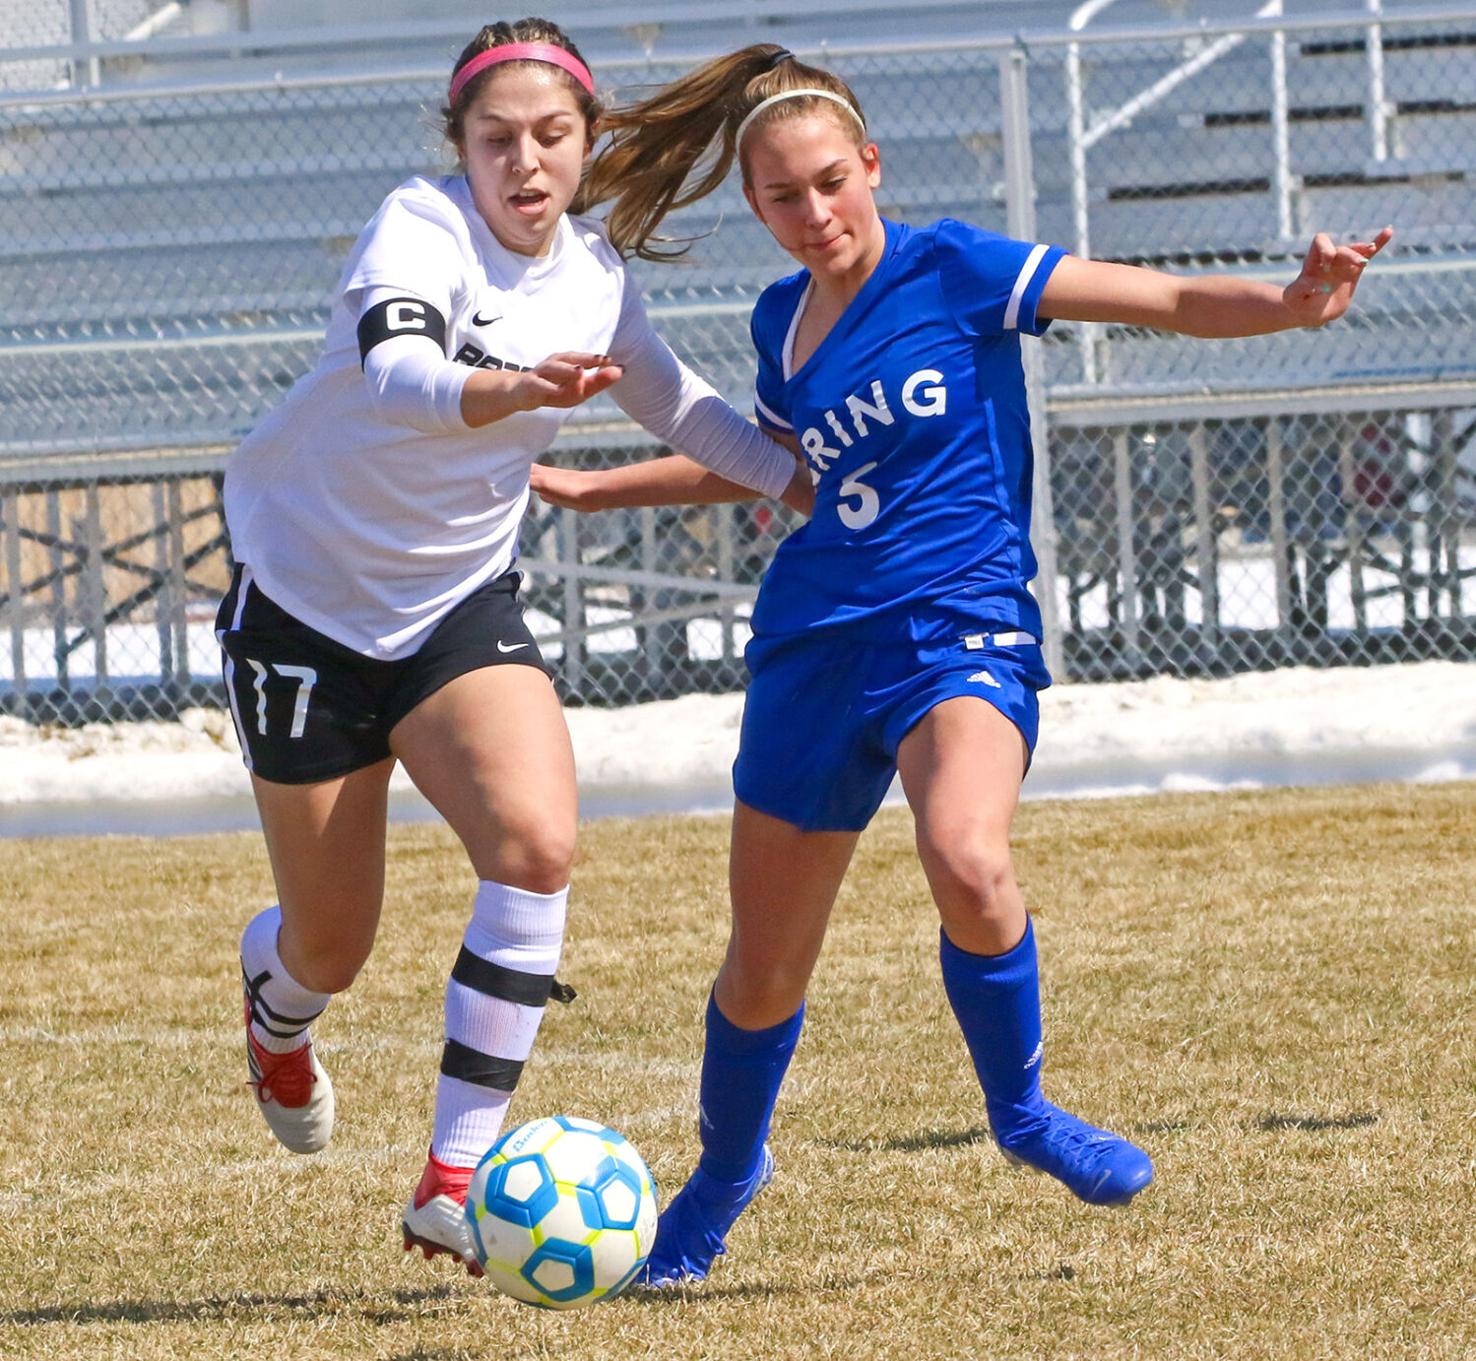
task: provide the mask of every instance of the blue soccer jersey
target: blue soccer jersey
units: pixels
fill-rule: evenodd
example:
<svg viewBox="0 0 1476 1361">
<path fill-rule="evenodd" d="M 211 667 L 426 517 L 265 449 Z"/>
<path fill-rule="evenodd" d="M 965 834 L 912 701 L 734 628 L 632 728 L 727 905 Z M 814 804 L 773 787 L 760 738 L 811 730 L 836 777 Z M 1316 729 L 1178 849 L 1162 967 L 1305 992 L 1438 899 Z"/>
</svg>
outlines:
<svg viewBox="0 0 1476 1361">
<path fill-rule="evenodd" d="M 813 354 L 796 371 L 791 362 L 795 333 L 811 284 L 806 270 L 767 288 L 752 313 L 752 335 L 757 354 L 756 411 L 764 426 L 796 436 L 817 484 L 814 516 L 780 545 L 764 581 L 752 620 L 756 637 L 771 637 L 826 627 L 845 627 L 860 636 L 890 637 L 919 614 L 944 611 L 1040 634 L 1040 613 L 1027 587 L 1037 568 L 1029 540 L 1033 460 L 1018 335 L 1046 329 L 1035 312 L 1042 289 L 1064 251 L 1017 241 L 947 219 L 920 230 L 886 221 L 886 248 L 877 267 Z"/>
</svg>

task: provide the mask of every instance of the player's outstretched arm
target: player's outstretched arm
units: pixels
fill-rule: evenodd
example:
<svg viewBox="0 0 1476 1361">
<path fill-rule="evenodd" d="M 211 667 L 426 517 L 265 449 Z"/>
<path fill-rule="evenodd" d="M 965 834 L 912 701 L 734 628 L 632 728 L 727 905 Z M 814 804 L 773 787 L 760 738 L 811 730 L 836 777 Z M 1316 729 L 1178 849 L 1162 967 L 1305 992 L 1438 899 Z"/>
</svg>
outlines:
<svg viewBox="0 0 1476 1361">
<path fill-rule="evenodd" d="M 623 507 L 714 504 L 764 499 L 753 489 L 718 476 L 684 455 L 672 455 L 604 470 L 578 471 L 534 463 L 529 474 L 531 487 L 545 502 L 583 512 Z M 795 474 L 781 500 L 807 516 L 813 507 L 813 486 L 805 469 L 797 464 Z"/>
<path fill-rule="evenodd" d="M 1319 233 L 1311 244 L 1298 277 L 1286 287 L 1224 275 L 1183 276 L 1132 266 L 1067 257 L 1060 260 L 1043 290 L 1037 310 L 1040 316 L 1058 320 L 1091 321 L 1143 326 L 1204 338 L 1234 338 L 1323 325 L 1343 315 L 1349 306 L 1366 265 L 1393 237 L 1393 228 L 1385 227 L 1373 240 L 1338 247 L 1326 233 Z"/>
<path fill-rule="evenodd" d="M 469 428 L 480 428 L 515 413 L 545 407 L 569 408 L 580 404 L 612 386 L 623 375 L 623 368 L 608 356 L 579 352 L 562 352 L 550 356 L 528 371 L 474 369 L 461 392 L 461 413 Z"/>
</svg>

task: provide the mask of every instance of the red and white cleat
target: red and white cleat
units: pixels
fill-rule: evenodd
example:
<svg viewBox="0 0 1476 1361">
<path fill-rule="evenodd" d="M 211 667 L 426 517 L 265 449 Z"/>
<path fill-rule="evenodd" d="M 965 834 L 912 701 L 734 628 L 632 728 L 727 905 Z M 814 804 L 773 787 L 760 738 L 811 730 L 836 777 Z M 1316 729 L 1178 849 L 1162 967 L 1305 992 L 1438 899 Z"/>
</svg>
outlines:
<svg viewBox="0 0 1476 1361">
<path fill-rule="evenodd" d="M 317 1153 L 329 1143 L 335 1119 L 335 1101 L 331 1082 L 316 1057 L 310 1038 L 300 1047 L 287 1053 L 274 1053 L 263 1048 L 250 1031 L 248 1009 L 247 1048 L 249 1083 L 256 1095 L 258 1108 L 279 1142 L 290 1151 L 302 1154 Z"/>
<path fill-rule="evenodd" d="M 403 1213 L 402 1224 L 405 1252 L 419 1247 L 428 1260 L 443 1252 L 457 1259 L 474 1278 L 485 1274 L 476 1257 L 464 1211 L 465 1199 L 474 1169 L 451 1166 L 441 1162 L 431 1154 L 415 1192 Z"/>
</svg>

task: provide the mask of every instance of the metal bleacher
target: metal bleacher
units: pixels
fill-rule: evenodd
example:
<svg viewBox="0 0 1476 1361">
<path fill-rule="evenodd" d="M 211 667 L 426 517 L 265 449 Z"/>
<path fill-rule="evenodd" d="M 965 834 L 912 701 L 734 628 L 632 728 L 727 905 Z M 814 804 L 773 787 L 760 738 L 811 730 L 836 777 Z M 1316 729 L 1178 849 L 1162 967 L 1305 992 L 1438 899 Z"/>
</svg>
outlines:
<svg viewBox="0 0 1476 1361">
<path fill-rule="evenodd" d="M 712 53 L 752 41 L 780 41 L 840 72 L 856 90 L 884 155 L 883 210 L 917 223 L 948 215 L 1115 259 L 1289 280 L 1314 229 L 1345 236 L 1396 223 L 1398 246 L 1361 287 L 1357 311 L 1333 330 L 1210 344 L 1121 328 L 1054 327 L 1039 350 L 1045 408 L 1062 469 L 1085 448 L 1096 478 L 1127 425 L 1300 413 L 1335 423 L 1347 412 L 1476 408 L 1476 5 L 1388 4 L 1321 16 L 1314 0 L 1287 0 L 1280 11 L 1212 0 L 923 0 L 908 7 L 902 37 L 894 0 L 818 0 L 790 13 L 758 0 L 650 0 L 642 5 L 541 4 L 578 37 L 604 91 L 624 99 Z M 456 3 L 364 0 L 0 0 L 0 488 L 88 488 L 99 481 L 217 475 L 231 446 L 314 361 L 342 256 L 386 192 L 411 173 L 447 167 L 435 122 L 447 70 L 474 25 Z M 746 320 L 755 295 L 787 265 L 732 183 L 668 224 L 693 247 L 679 264 L 634 265 L 663 334 L 740 407 L 749 403 L 752 365 Z M 610 402 L 596 402 L 571 420 L 562 445 L 573 457 L 643 441 Z M 1 530 L 49 546 L 53 573 L 81 572 L 91 559 L 80 535 L 19 529 Z M 1093 587 L 1106 545 L 1063 554 L 1073 610 Z M 1202 485 L 1184 523 L 1198 519 L 1198 581 L 1205 582 L 1216 543 L 1210 494 Z M 1022 69 L 1025 107 L 1007 106 L 1006 66 Z M 1011 112 L 1027 114 L 1028 143 L 1010 142 Z M 1132 592 L 1126 555 L 1108 603 Z M 720 579 L 731 573 L 730 536 L 711 567 Z M 1073 77 L 1083 93 L 1080 125 L 1072 123 Z M 1025 158 L 1031 192 L 1010 192 Z M 1105 529 L 1132 537 L 1123 517 Z"/>
<path fill-rule="evenodd" d="M 6 173 L 0 177 L 0 391 L 8 407 L 0 454 L 56 454 L 235 439 L 312 359 L 338 260 L 387 189 L 442 157 L 431 118 L 453 29 L 421 25 L 422 49 L 444 55 L 365 78 L 375 47 L 349 44 L 359 64 L 340 71 L 292 30 L 211 81 L 199 72 L 225 39 L 152 39 L 152 70 L 128 69 L 116 87 L 7 97 L 0 106 Z M 1371 281 L 1362 321 L 1309 348 L 1302 337 L 1221 347 L 1222 368 L 1249 385 L 1284 382 L 1290 364 L 1316 365 L 1304 382 L 1447 372 L 1467 355 L 1476 275 L 1467 267 L 1476 227 L 1476 100 L 1462 96 L 1476 50 L 1476 23 L 1385 49 L 1386 83 L 1397 138 L 1382 162 L 1367 155 L 1367 75 L 1361 45 L 1344 34 L 1297 36 L 1288 56 L 1290 158 L 1297 176 L 1291 237 L 1280 234 L 1271 178 L 1268 45 L 1251 40 L 1220 59 L 1211 74 L 1186 83 L 1088 153 L 1092 253 L 1164 264 L 1212 261 L 1280 276 L 1313 230 L 1366 231 L 1397 218 L 1403 264 Z M 950 214 L 1004 230 L 997 49 L 957 45 L 913 54 L 833 39 L 826 59 L 854 83 L 887 158 L 886 208 L 912 221 Z M 741 313 L 782 262 L 732 185 L 671 225 L 699 240 L 683 265 L 642 269 L 643 280 L 673 339 L 741 401 L 749 375 Z M 885 7 L 860 3 L 811 6 L 804 21 L 764 27 L 755 13 L 693 2 L 641 7 L 649 59 L 607 59 L 600 76 L 619 88 L 676 74 L 687 60 L 660 61 L 658 51 L 712 46 L 716 24 L 728 38 L 867 34 L 889 20 Z M 1068 135 L 1060 120 L 1061 48 L 1034 46 L 1030 86 L 1038 236 L 1073 246 Z M 1114 383 L 1142 387 L 1194 381 L 1205 356 L 1173 338 L 1127 338 L 1115 344 Z M 1121 42 L 1092 50 L 1093 96 L 1109 100 L 1150 86 L 1181 58 L 1173 45 Z M 595 6 L 578 17 L 588 48 L 611 51 L 631 46 L 634 11 Z M 1060 338 L 1046 349 L 1052 391 L 1086 384 L 1075 347 Z M 929 8 L 946 33 L 977 27 L 978 6 L 940 3 Z M 1397 364 L 1369 332 L 1398 327 Z M 1424 309 L 1438 297 L 1443 327 L 1421 325 Z M 1024 6 L 1004 4 L 997 18 L 1022 21 Z M 1033 6 L 1028 17 L 1042 24 L 1054 7 Z"/>
</svg>

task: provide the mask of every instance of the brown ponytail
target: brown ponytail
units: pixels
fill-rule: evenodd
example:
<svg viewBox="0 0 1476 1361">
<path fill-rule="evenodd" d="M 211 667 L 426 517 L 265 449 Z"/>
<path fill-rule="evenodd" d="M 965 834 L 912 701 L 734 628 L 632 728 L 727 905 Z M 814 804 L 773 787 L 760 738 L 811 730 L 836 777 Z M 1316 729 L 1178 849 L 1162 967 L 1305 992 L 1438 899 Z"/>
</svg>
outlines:
<svg viewBox="0 0 1476 1361">
<path fill-rule="evenodd" d="M 667 85 L 645 101 L 609 110 L 600 125 L 613 136 L 591 163 L 573 211 L 585 212 L 598 203 L 614 201 L 606 223 L 611 241 L 623 255 L 664 261 L 684 254 L 691 242 L 678 245 L 654 235 L 667 214 L 705 198 L 723 182 L 737 154 L 746 181 L 748 170 L 734 141 L 740 124 L 763 100 L 789 90 L 813 87 L 828 90 L 848 101 L 860 117 L 861 109 L 848 85 L 830 72 L 800 62 L 784 49 L 772 44 L 757 44 L 711 61 Z M 761 114 L 756 127 L 805 113 L 828 112 L 854 136 L 864 135 L 856 122 L 830 100 L 811 96 L 786 100 Z M 669 248 L 656 249 L 657 240 Z"/>
</svg>

